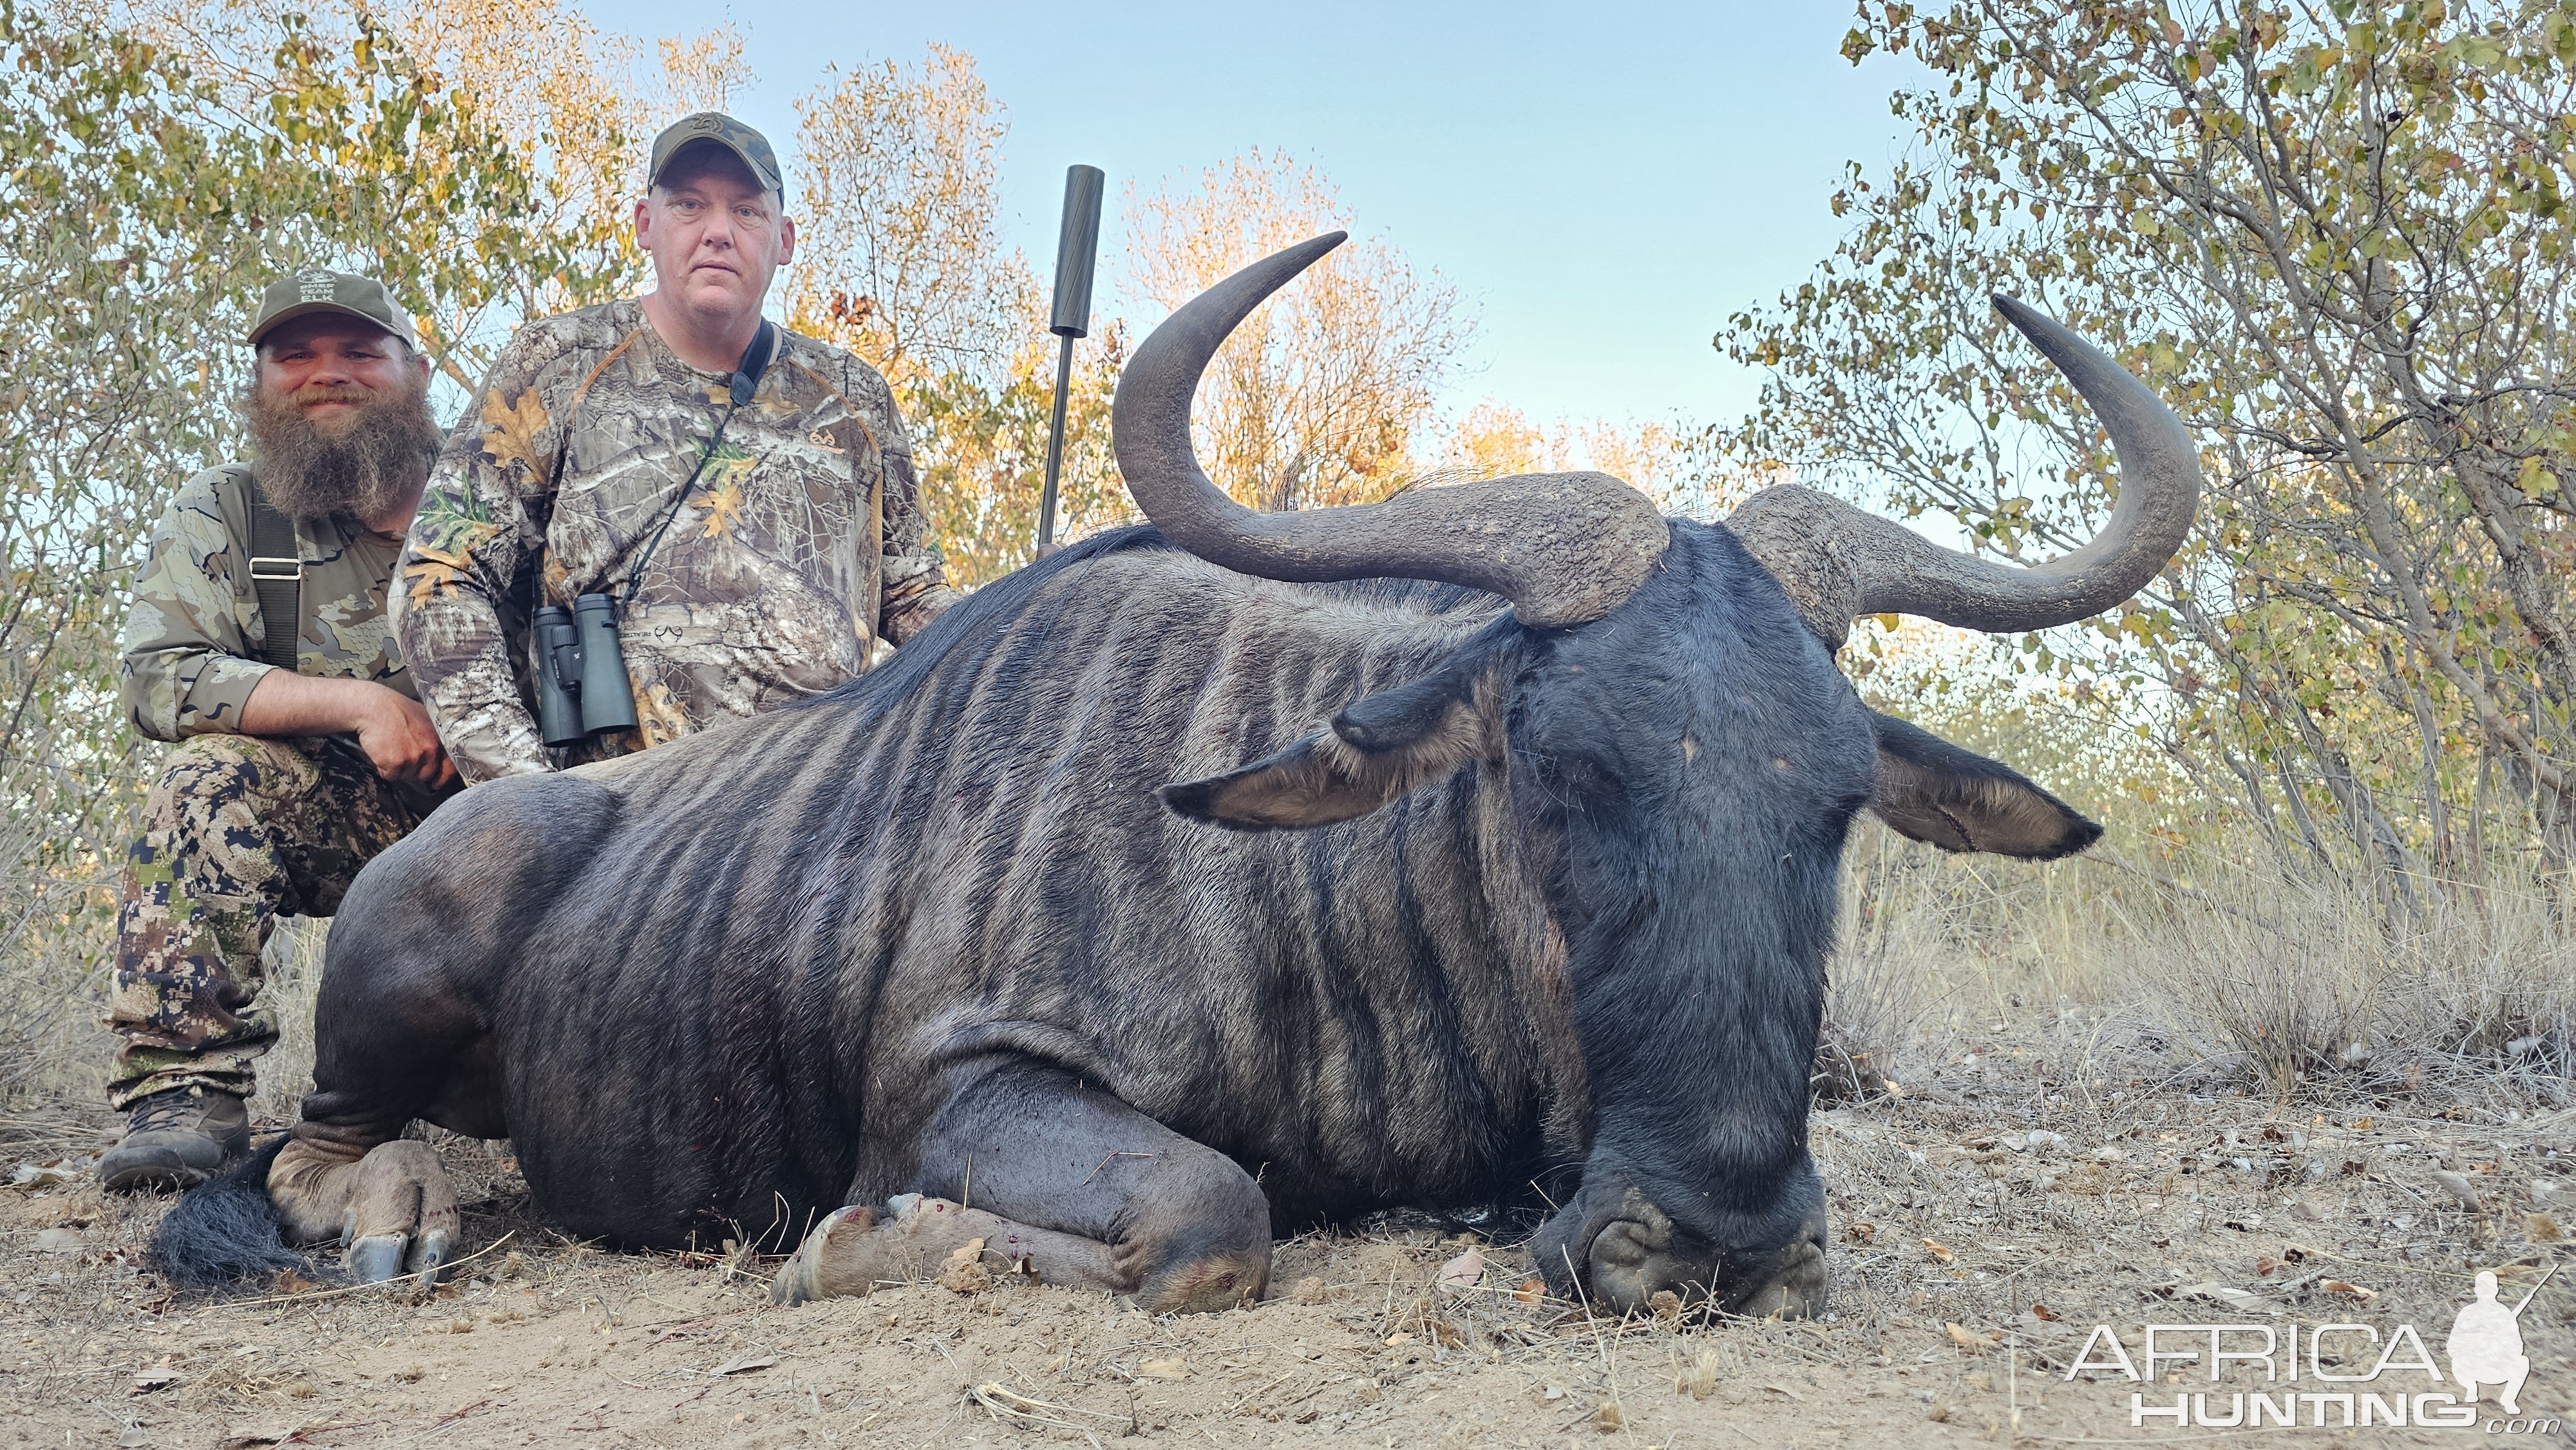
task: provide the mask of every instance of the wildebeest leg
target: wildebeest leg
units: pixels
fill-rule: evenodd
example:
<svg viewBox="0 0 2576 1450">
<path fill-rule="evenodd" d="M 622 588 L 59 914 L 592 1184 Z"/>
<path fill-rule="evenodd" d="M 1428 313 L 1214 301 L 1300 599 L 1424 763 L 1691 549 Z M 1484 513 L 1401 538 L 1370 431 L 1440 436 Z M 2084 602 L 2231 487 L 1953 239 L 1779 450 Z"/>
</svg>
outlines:
<svg viewBox="0 0 2576 1450">
<path fill-rule="evenodd" d="M 936 1115 L 923 1143 L 916 1189 L 931 1198 L 891 1223 L 878 1220 L 873 1209 L 843 1210 L 817 1229 L 781 1278 L 778 1295 L 785 1303 L 833 1292 L 863 1292 L 880 1277 L 902 1277 L 904 1259 L 918 1263 L 933 1244 L 984 1237 L 989 1248 L 1026 1256 L 1040 1281 L 1111 1289 L 1152 1312 L 1216 1310 L 1260 1298 L 1268 1279 L 1271 1230 L 1268 1202 L 1251 1176 L 1229 1158 L 1158 1123 L 1114 1096 L 1050 1065 L 1019 1060 L 995 1066 L 988 1061 L 963 1070 L 975 1073 Z M 940 1200 L 968 1206 L 926 1221 L 921 1212 Z"/>
<path fill-rule="evenodd" d="M 443 944 L 457 939 L 452 927 L 422 918 L 421 902 L 377 891 L 336 920 L 316 1013 L 315 1089 L 302 1103 L 301 1119 L 269 1172 L 268 1189 L 290 1238 L 301 1243 L 346 1239 L 345 1266 L 360 1283 L 437 1270 L 457 1243 L 458 1197 L 433 1148 L 401 1135 L 416 1116 L 482 1137 L 504 1136 L 487 1043 L 476 1015 L 452 985 L 453 975 L 439 959 Z"/>
<path fill-rule="evenodd" d="M 550 775 L 491 782 L 443 804 L 412 834 L 375 858 L 353 883 L 333 921 L 315 1015 L 315 1088 L 267 1178 L 270 1195 L 290 1236 L 303 1243 L 346 1237 L 348 1268 L 363 1282 L 436 1269 L 458 1241 L 457 1197 L 433 1150 L 401 1135 L 415 1117 L 481 1139 L 509 1137 L 495 1002 L 513 966 L 528 959 L 533 922 L 575 885 L 619 816 L 619 797 L 595 778 Z"/>
<path fill-rule="evenodd" d="M 773 1284 L 772 1301 L 785 1305 L 832 1297 L 869 1295 L 876 1287 L 942 1277 L 953 1257 L 971 1246 L 1027 1271 L 1039 1281 L 1060 1286 L 1118 1291 L 1125 1289 L 1111 1246 L 1095 1239 L 1044 1230 L 945 1199 L 907 1193 L 882 1206 L 853 1205 L 839 1209 L 818 1222 Z"/>
</svg>

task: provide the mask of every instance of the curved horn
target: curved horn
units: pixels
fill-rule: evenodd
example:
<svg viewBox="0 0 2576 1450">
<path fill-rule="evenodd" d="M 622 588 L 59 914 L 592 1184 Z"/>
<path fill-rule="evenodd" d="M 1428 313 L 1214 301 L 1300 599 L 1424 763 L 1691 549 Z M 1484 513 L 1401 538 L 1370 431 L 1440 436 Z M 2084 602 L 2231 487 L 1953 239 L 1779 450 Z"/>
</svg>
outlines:
<svg viewBox="0 0 2576 1450">
<path fill-rule="evenodd" d="M 1782 585 L 1812 629 L 1838 647 L 1853 619 L 1865 614 L 1906 613 L 1988 633 L 2041 629 L 2089 617 L 2126 600 L 2151 581 L 2178 550 L 2191 525 L 2202 480 L 2194 447 L 2178 418 L 2136 378 L 2073 332 L 2015 299 L 1997 295 L 1995 307 L 2067 376 L 2112 439 L 2118 463 L 2118 495 L 2113 514 L 2093 540 L 2053 562 L 2022 568 L 1939 547 L 1901 526 L 1824 494 L 1798 486 L 1776 486 L 1757 493 L 1734 511 L 1727 524 Z"/>
<path fill-rule="evenodd" d="M 1647 499 L 1624 483 L 1601 473 L 1527 475 L 1401 494 L 1383 503 L 1284 513 L 1249 510 L 1218 489 L 1202 472 L 1190 440 L 1190 410 L 1197 384 L 1216 349 L 1254 307 L 1345 239 L 1339 230 L 1303 242 L 1237 271 L 1174 313 L 1138 347 L 1121 374 L 1113 405 L 1113 447 L 1132 496 L 1171 542 L 1210 563 L 1263 578 L 1307 582 L 1390 576 L 1453 582 L 1508 597 L 1524 625 L 1548 629 L 1587 622 L 1606 615 L 1642 583 L 1670 540 L 1668 525 Z"/>
</svg>

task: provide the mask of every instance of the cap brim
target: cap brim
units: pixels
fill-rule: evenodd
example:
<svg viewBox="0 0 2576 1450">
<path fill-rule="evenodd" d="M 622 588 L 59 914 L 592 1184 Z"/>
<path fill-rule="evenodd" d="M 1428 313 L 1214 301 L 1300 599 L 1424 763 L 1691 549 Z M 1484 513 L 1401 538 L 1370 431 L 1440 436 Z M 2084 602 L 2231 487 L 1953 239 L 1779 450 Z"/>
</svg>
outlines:
<svg viewBox="0 0 2576 1450">
<path fill-rule="evenodd" d="M 387 326 L 383 321 L 353 307 L 333 301 L 316 301 L 298 304 L 283 310 L 260 323 L 245 339 L 246 344 L 256 347 L 265 337 L 286 323 L 310 315 L 327 313 L 344 315 L 365 323 L 414 347 L 419 345 L 408 329 L 398 329 Z"/>
<path fill-rule="evenodd" d="M 764 173 L 763 165 L 744 146 L 715 135 L 694 136 L 676 147 L 647 180 L 647 187 L 660 185 L 664 174 L 682 157 L 695 147 L 702 145 L 719 147 L 739 159 L 756 182 L 779 195 L 783 206 L 783 177 Z"/>
</svg>

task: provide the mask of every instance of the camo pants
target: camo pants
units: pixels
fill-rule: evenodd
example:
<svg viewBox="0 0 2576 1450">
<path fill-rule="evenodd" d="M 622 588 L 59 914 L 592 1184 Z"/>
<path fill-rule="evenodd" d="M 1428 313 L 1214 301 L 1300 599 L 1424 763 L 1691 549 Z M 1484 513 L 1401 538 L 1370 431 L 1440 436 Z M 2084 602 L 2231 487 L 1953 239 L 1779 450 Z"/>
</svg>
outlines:
<svg viewBox="0 0 2576 1450">
<path fill-rule="evenodd" d="M 382 780 L 350 740 L 285 740 L 212 734 L 191 737 L 176 748 L 146 802 L 142 828 L 123 873 L 115 979 L 107 1025 L 123 1039 L 108 1077 L 109 1101 L 121 1110 L 137 1098 L 174 1087 L 196 1086 L 247 1096 L 253 1091 L 253 1063 L 277 1037 L 274 1021 L 262 997 L 262 949 L 280 915 L 331 916 L 361 866 L 420 824 L 437 799 Z"/>
</svg>

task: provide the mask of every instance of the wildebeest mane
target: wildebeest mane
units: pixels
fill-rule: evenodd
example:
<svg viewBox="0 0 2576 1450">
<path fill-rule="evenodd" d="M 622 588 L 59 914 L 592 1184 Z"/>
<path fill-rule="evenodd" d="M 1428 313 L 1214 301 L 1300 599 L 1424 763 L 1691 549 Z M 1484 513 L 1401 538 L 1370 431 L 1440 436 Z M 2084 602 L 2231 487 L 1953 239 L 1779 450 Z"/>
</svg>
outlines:
<svg viewBox="0 0 2576 1450">
<path fill-rule="evenodd" d="M 911 694 L 962 643 L 993 636 L 995 625 L 1023 615 L 1054 578 L 1097 558 L 1120 552 L 1154 550 L 1189 558 L 1149 523 L 1106 529 L 972 591 L 901 648 L 883 665 L 837 687 L 784 708 L 856 708 L 864 719 L 872 720 Z M 1492 601 L 1492 596 L 1456 585 L 1385 577 L 1324 586 L 1357 604 L 1410 605 L 1431 614 Z"/>
</svg>

